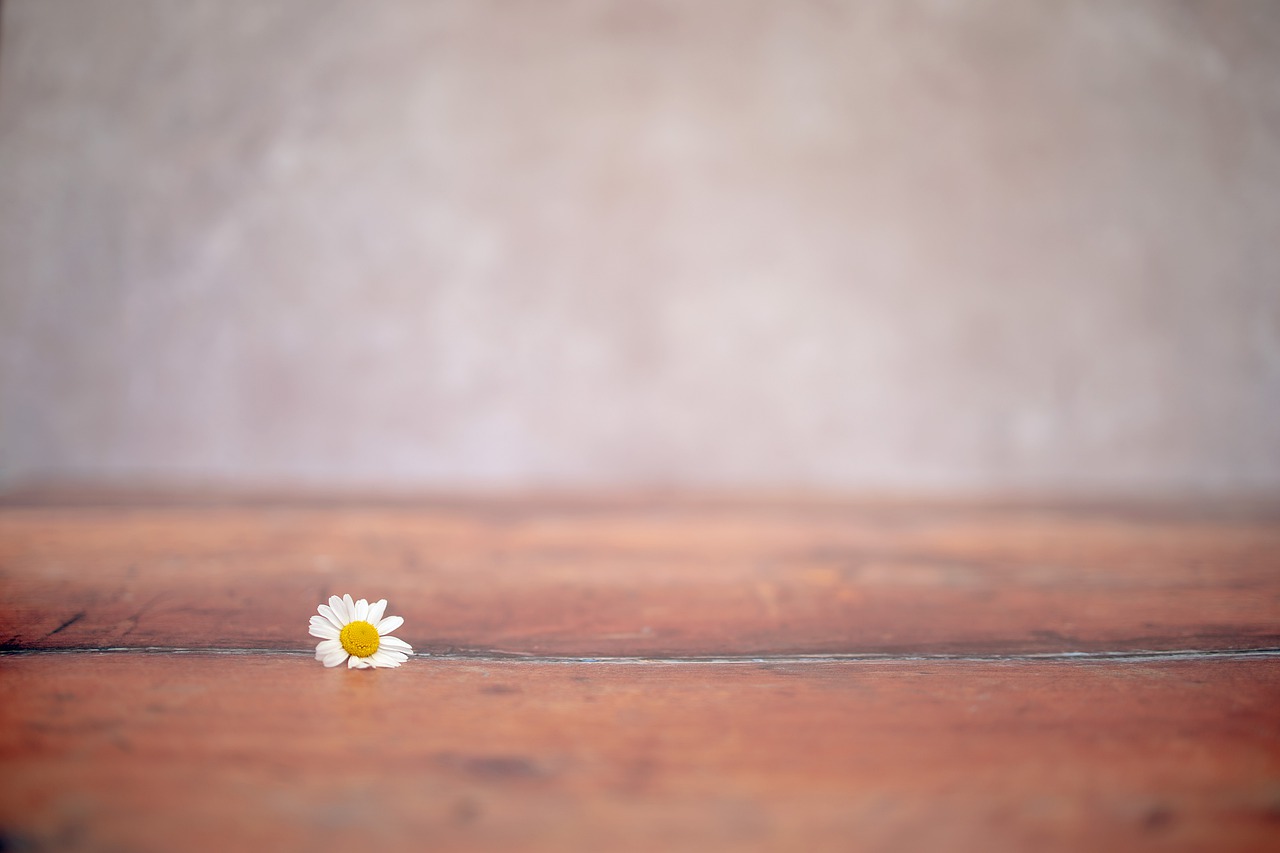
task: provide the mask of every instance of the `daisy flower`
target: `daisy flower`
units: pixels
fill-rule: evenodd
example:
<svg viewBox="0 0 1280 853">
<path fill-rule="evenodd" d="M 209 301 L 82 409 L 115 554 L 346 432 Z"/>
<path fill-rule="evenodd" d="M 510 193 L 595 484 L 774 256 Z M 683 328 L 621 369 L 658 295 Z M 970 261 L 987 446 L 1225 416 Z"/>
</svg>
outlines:
<svg viewBox="0 0 1280 853">
<path fill-rule="evenodd" d="M 316 658 L 327 667 L 334 667 L 346 662 L 350 669 L 385 667 L 397 667 L 414 653 L 409 643 L 388 635 L 403 624 L 403 617 L 383 615 L 388 601 L 384 599 L 370 605 L 364 598 L 354 602 L 348 593 L 342 597 L 332 596 L 327 605 L 321 604 L 318 608 L 319 615 L 310 617 L 310 634 L 323 640 L 316 646 Z"/>
</svg>

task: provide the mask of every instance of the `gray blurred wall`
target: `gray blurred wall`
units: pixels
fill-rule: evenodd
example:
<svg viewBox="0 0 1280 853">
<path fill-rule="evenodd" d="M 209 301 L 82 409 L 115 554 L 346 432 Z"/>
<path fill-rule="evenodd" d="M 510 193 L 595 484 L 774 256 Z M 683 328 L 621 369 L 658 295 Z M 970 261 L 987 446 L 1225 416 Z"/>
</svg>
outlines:
<svg viewBox="0 0 1280 853">
<path fill-rule="evenodd" d="M 4 3 L 0 58 L 0 485 L 47 479 L 440 489 L 557 486 L 771 487 L 938 492 L 1280 491 L 1280 3 L 1054 2 L 200 2 L 13 0 Z"/>
</svg>

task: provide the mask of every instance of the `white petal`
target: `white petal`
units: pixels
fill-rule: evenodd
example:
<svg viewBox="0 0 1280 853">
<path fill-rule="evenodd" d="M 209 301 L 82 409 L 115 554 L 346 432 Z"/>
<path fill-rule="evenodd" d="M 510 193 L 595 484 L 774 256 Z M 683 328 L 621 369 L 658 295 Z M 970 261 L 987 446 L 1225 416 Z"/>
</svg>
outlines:
<svg viewBox="0 0 1280 853">
<path fill-rule="evenodd" d="M 372 665 L 365 659 L 354 656 L 351 656 L 348 662 L 348 669 L 359 669 L 368 668 Z"/>
<path fill-rule="evenodd" d="M 391 633 L 401 626 L 404 622 L 403 618 L 398 616 L 390 616 L 383 619 L 375 626 L 380 636 Z"/>
<path fill-rule="evenodd" d="M 342 648 L 340 641 L 335 639 L 326 639 L 317 644 L 316 651 L 318 659 L 338 649 Z"/>
<path fill-rule="evenodd" d="M 374 667 L 384 667 L 391 668 L 398 667 L 401 663 L 391 653 L 380 649 L 372 655 L 369 659 Z"/>
<path fill-rule="evenodd" d="M 344 594 L 343 600 L 347 608 L 348 616 L 348 621 L 352 621 L 356 620 L 356 605 L 350 594 Z"/>
<path fill-rule="evenodd" d="M 353 619 L 347 610 L 344 600 L 336 595 L 329 598 L 329 605 L 339 620 L 339 625 L 344 626 Z"/>
<path fill-rule="evenodd" d="M 347 652 L 340 647 L 335 651 L 331 651 L 324 657 L 323 662 L 326 667 L 335 667 L 341 665 L 348 657 Z"/>
<path fill-rule="evenodd" d="M 317 616 L 312 616 L 309 631 L 312 636 L 328 639 L 337 639 L 340 634 L 339 629 L 332 625 L 327 618 Z"/>
<path fill-rule="evenodd" d="M 370 606 L 367 621 L 376 626 L 379 621 L 383 618 L 387 604 L 387 599 L 382 599 Z"/>
<path fill-rule="evenodd" d="M 337 628 L 341 628 L 345 625 L 334 610 L 329 605 L 323 604 L 318 607 L 319 612 L 323 617 Z"/>
<path fill-rule="evenodd" d="M 397 637 L 389 636 L 384 636 L 380 638 L 380 645 L 396 651 L 411 655 L 413 651 L 411 645 Z"/>
<path fill-rule="evenodd" d="M 367 621 L 369 606 L 366 599 L 361 599 L 356 602 L 356 614 L 355 619 L 362 621 Z"/>
</svg>

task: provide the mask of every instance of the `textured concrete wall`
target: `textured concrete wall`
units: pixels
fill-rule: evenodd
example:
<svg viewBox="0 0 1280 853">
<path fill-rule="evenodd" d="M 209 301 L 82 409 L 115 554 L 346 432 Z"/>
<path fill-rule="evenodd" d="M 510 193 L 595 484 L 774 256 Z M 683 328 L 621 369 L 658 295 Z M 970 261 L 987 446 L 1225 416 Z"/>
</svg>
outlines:
<svg viewBox="0 0 1280 853">
<path fill-rule="evenodd" d="M 774 486 L 911 490 L 1280 490 L 1280 4 L 1269 2 L 630 2 L 122 2 L 10 0 L 4 4 L 0 81 L 0 479 L 9 484 L 46 476 L 441 488 L 548 485 Z"/>
</svg>

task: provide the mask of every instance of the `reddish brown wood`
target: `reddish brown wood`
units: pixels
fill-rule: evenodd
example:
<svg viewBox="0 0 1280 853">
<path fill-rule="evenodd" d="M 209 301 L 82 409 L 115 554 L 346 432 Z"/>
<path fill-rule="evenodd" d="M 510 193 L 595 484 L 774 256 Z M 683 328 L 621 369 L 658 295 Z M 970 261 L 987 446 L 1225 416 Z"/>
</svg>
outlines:
<svg viewBox="0 0 1280 853">
<path fill-rule="evenodd" d="M 1280 646 L 1280 515 L 1265 507 L 1083 506 L 614 499 L 401 502 L 161 501 L 19 499 L 0 508 L 0 637 L 12 654 L 0 657 L 0 849 L 274 850 L 278 849 L 769 850 L 1277 849 L 1280 838 L 1280 656 L 1071 662 L 782 662 L 780 653 L 989 653 L 1199 648 L 1224 650 Z M 306 623 L 316 604 L 333 591 L 387 597 L 408 622 L 398 633 L 421 648 L 491 650 L 529 655 L 648 655 L 637 664 L 419 658 L 397 671 L 327 671 L 303 653 L 180 654 L 174 648 L 309 649 Z M 684 655 L 761 655 L 765 663 L 674 663 L 657 658 Z M 107 646 L 161 646 L 159 653 L 52 652 Z"/>
<path fill-rule="evenodd" d="M 81 654 L 0 657 L 0 823 L 11 849 L 262 850 L 580 849 L 585 850 L 888 850 L 1273 849 L 1280 840 L 1280 661 L 1274 659 L 1096 663 L 598 664 L 416 660 L 395 671 L 326 670 L 303 655 Z"/>
<path fill-rule="evenodd" d="M 308 648 L 307 618 L 331 592 L 386 598 L 408 621 L 400 633 L 417 647 L 439 651 L 461 648 L 547 655 L 755 655 L 781 653 L 1027 652 L 1280 646 L 1280 514 L 1267 507 L 1222 508 L 1148 504 L 1060 507 L 818 501 L 523 500 L 419 503 L 133 503 L 118 499 L 75 504 L 18 500 L 0 508 L 0 643 L 16 649 L 129 646 Z"/>
</svg>

